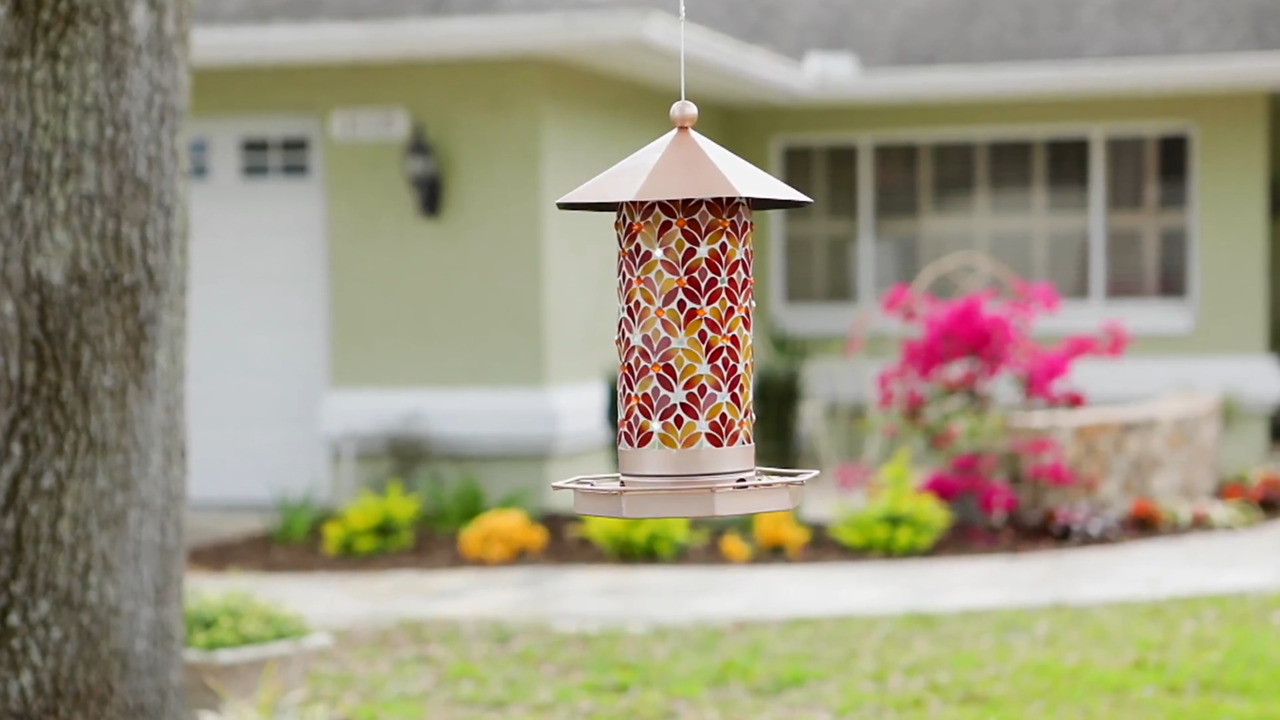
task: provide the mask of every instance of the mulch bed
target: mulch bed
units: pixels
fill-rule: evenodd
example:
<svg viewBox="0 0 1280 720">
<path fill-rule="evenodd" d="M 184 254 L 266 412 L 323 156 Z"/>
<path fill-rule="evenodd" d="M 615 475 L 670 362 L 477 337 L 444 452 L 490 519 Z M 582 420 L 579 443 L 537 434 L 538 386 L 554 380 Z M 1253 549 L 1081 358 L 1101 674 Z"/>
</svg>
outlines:
<svg viewBox="0 0 1280 720">
<path fill-rule="evenodd" d="M 189 567 L 203 570 L 288 571 L 365 571 L 412 568 L 423 569 L 469 566 L 456 552 L 454 536 L 422 532 L 413 550 L 393 555 L 358 558 L 332 558 L 319 553 L 318 542 L 296 546 L 278 546 L 266 534 L 203 546 L 192 550 L 189 555 Z M 1009 528 L 997 533 L 955 529 L 927 555 L 946 556 L 1007 552 L 1019 553 L 1092 544 L 1106 544 L 1166 534 L 1129 528 L 1109 539 L 1086 543 L 1057 540 L 1041 530 L 1025 528 Z M 585 540 L 573 538 L 569 530 L 579 519 L 565 515 L 542 518 L 551 533 L 551 543 L 541 558 L 522 560 L 523 564 L 557 565 L 572 564 L 604 564 L 614 562 Z M 823 528 L 814 526 L 813 540 L 799 562 L 822 562 L 873 559 L 843 548 L 828 537 Z M 725 564 L 713 541 L 670 563 L 676 564 Z M 757 557 L 757 563 L 770 560 Z"/>
</svg>

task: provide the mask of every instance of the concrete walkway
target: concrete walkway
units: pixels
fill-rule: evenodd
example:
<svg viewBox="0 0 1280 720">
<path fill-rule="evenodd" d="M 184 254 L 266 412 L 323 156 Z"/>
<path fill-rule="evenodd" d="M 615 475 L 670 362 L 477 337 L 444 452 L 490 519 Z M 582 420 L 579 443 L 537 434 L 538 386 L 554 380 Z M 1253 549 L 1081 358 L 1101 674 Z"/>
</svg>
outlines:
<svg viewBox="0 0 1280 720">
<path fill-rule="evenodd" d="M 245 590 L 300 611 L 319 627 L 338 629 L 415 620 L 460 619 L 547 622 L 573 630 L 612 627 L 925 613 L 1138 601 L 1258 591 L 1280 591 L 1280 521 L 1253 528 L 1138 541 L 1117 545 L 1020 554 L 864 562 L 728 566 L 533 566 L 355 573 L 241 574 L 191 573 L 187 585 L 191 591 Z"/>
</svg>

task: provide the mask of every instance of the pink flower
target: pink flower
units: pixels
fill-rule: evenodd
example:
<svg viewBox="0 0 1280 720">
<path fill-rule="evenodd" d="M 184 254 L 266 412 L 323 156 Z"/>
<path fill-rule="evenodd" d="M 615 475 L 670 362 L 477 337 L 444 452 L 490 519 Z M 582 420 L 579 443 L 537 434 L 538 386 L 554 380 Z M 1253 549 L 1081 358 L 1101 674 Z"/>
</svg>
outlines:
<svg viewBox="0 0 1280 720">
<path fill-rule="evenodd" d="M 991 482 L 980 490 L 978 498 L 979 506 L 986 515 L 1007 514 L 1017 509 L 1019 502 L 1017 495 L 1004 483 Z"/>
<path fill-rule="evenodd" d="M 1012 446 L 1013 451 L 1021 455 L 1025 458 L 1033 458 L 1056 454 L 1060 452 L 1061 448 L 1053 438 L 1046 436 L 1035 436 L 1015 440 Z"/>
<path fill-rule="evenodd" d="M 1076 478 L 1073 472 L 1060 459 L 1050 462 L 1044 462 L 1030 466 L 1027 472 L 1028 477 L 1033 480 L 1055 486 L 1068 486 L 1074 484 Z"/>
<path fill-rule="evenodd" d="M 922 487 L 925 491 L 933 494 L 943 501 L 950 502 L 954 500 L 967 489 L 967 483 L 952 475 L 935 471 L 926 481 Z"/>
<path fill-rule="evenodd" d="M 943 430 L 936 434 L 931 439 L 931 444 L 934 449 L 943 450 L 947 449 L 955 442 L 959 435 L 957 428 L 953 424 L 948 424 Z"/>
<path fill-rule="evenodd" d="M 1014 291 L 1025 308 L 1029 310 L 1040 310 L 1048 312 L 1055 312 L 1060 307 L 1061 297 L 1052 283 L 1043 281 L 1035 282 L 1018 281 L 1014 285 Z"/>
<path fill-rule="evenodd" d="M 873 470 L 868 465 L 857 462 L 846 462 L 841 464 L 835 469 L 834 476 L 838 487 L 846 491 L 851 491 L 866 484 L 873 474 Z"/>
<path fill-rule="evenodd" d="M 1086 399 L 1084 395 L 1077 391 L 1069 391 L 1063 394 L 1062 399 L 1063 403 L 1069 407 L 1074 408 L 1081 407 L 1086 404 Z"/>
<path fill-rule="evenodd" d="M 1033 352 L 1027 360 L 1024 370 L 1025 391 L 1029 398 L 1051 401 L 1055 399 L 1055 384 L 1066 376 L 1070 367 L 1071 358 L 1061 351 Z"/>
<path fill-rule="evenodd" d="M 922 411 L 926 403 L 926 399 L 924 395 L 917 390 L 911 389 L 907 394 L 905 401 L 905 414 L 909 417 L 914 418 Z"/>
<path fill-rule="evenodd" d="M 890 367 L 880 373 L 877 377 L 877 399 L 878 405 L 882 410 L 889 409 L 894 403 L 897 396 L 895 386 L 902 381 L 902 369 Z"/>
<path fill-rule="evenodd" d="M 944 388 L 950 392 L 967 392 L 975 390 L 980 378 L 975 370 L 969 369 L 957 376 L 952 377 L 944 381 Z"/>
<path fill-rule="evenodd" d="M 950 463 L 950 468 L 955 474 L 966 476 L 990 474 L 995 468 L 996 458 L 992 455 L 987 455 L 976 453 L 967 453 L 953 457 Z"/>
<path fill-rule="evenodd" d="M 897 316 L 907 320 L 913 319 L 918 301 L 911 287 L 904 283 L 897 283 L 885 293 L 882 302 L 882 308 L 885 314 L 892 316 Z"/>
<path fill-rule="evenodd" d="M 1127 329 L 1120 322 L 1112 321 L 1104 324 L 1102 331 L 1101 354 L 1110 357 L 1117 357 L 1123 354 L 1131 344 L 1132 336 Z"/>
<path fill-rule="evenodd" d="M 1102 345 L 1098 339 L 1090 336 L 1072 336 L 1064 339 L 1059 347 L 1059 351 L 1062 355 L 1070 360 L 1089 355 L 1101 353 Z"/>
</svg>

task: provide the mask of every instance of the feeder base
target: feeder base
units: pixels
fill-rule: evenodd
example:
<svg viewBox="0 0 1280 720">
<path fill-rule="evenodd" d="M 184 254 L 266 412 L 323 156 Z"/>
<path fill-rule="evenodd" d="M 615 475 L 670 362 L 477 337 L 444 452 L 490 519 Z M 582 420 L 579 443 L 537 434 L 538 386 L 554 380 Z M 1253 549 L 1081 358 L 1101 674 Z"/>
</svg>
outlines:
<svg viewBox="0 0 1280 720">
<path fill-rule="evenodd" d="M 800 504 L 804 483 L 818 475 L 817 470 L 786 470 L 770 468 L 757 468 L 753 478 L 742 478 L 730 483 L 687 481 L 660 485 L 626 486 L 617 473 L 575 477 L 552 485 L 554 490 L 572 490 L 574 494 L 574 511 L 581 515 L 621 518 L 675 518 L 722 517 L 794 510 Z"/>
</svg>

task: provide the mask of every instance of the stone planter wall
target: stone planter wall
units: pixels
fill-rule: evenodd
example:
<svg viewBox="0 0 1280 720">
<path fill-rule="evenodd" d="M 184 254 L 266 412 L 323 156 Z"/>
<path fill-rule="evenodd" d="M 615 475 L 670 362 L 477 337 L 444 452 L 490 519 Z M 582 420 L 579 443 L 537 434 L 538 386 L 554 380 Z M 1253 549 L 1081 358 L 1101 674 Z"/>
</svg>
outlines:
<svg viewBox="0 0 1280 720">
<path fill-rule="evenodd" d="M 1134 499 L 1145 496 L 1162 503 L 1190 502 L 1212 496 L 1219 480 L 1219 450 L 1222 427 L 1222 401 L 1217 395 L 1181 394 L 1128 404 L 1011 413 L 1009 420 L 1013 433 L 1053 436 L 1064 447 L 1069 464 L 1085 481 L 1072 488 L 1020 488 L 1023 510 L 1035 514 L 1060 504 L 1085 502 L 1099 512 L 1126 514 Z"/>
<path fill-rule="evenodd" d="M 188 707 L 193 713 L 202 710 L 219 710 L 224 702 L 243 702 L 256 698 L 264 680 L 268 679 L 280 690 L 286 693 L 304 687 L 312 663 L 317 655 L 333 645 L 333 637 L 326 633 L 315 633 L 302 638 L 242 647 L 208 651 L 188 649 L 184 652 L 184 672 Z"/>
</svg>

